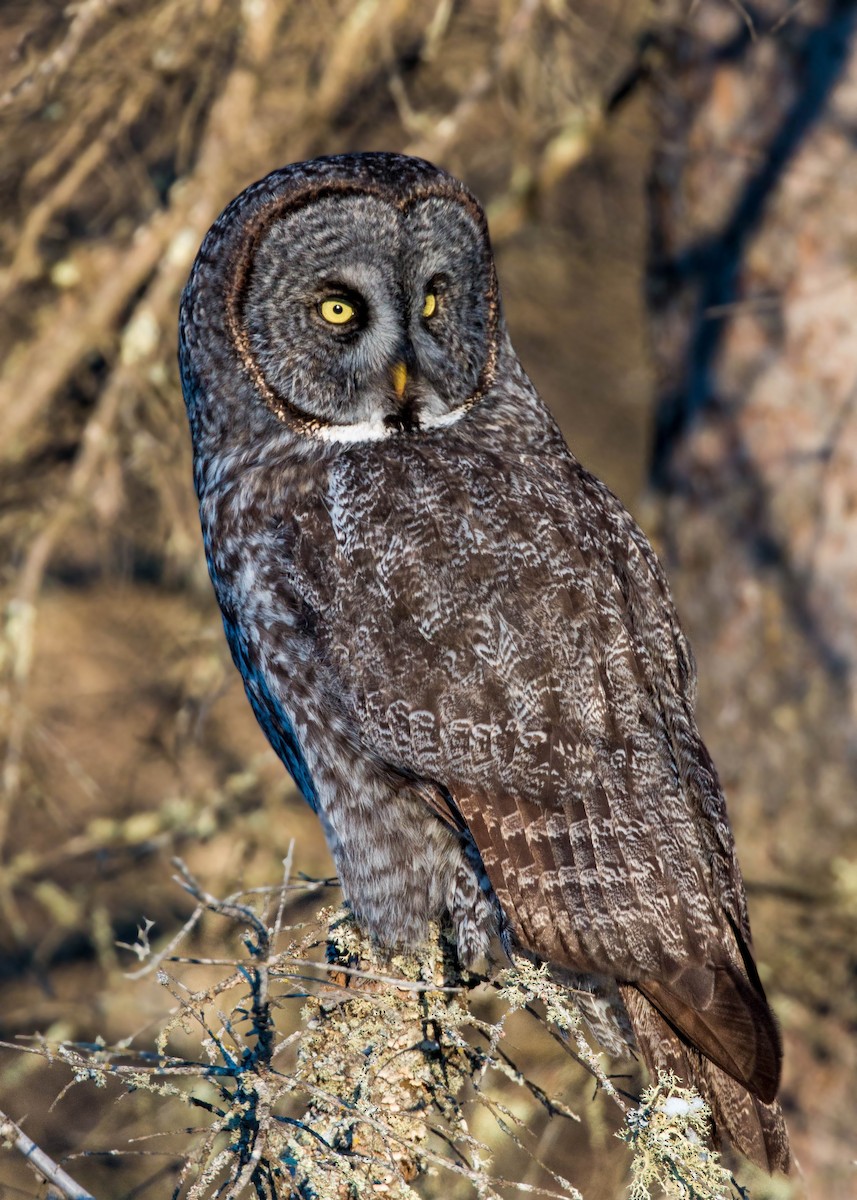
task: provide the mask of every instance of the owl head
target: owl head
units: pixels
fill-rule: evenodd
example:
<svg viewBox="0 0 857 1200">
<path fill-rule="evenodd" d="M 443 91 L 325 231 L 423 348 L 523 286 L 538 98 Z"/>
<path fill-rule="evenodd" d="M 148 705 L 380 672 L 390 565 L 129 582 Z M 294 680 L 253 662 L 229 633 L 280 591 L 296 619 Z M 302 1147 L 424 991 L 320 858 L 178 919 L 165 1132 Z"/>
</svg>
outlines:
<svg viewBox="0 0 857 1200">
<path fill-rule="evenodd" d="M 234 437 L 240 427 L 255 441 L 268 421 L 311 443 L 366 441 L 451 423 L 483 396 L 492 383 L 503 333 L 496 277 L 484 213 L 473 195 L 454 177 L 424 161 L 386 152 L 328 157 L 285 167 L 245 190 L 218 218 L 202 245 L 182 300 L 180 356 L 185 393 L 195 437 L 202 431 Z"/>
</svg>

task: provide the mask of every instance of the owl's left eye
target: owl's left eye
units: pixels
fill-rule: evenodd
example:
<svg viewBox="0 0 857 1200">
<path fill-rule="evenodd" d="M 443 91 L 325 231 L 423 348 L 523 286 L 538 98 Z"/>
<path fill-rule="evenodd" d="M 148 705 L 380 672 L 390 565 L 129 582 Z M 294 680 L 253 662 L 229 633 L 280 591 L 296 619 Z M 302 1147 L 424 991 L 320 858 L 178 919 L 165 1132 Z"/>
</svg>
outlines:
<svg viewBox="0 0 857 1200">
<path fill-rule="evenodd" d="M 323 299 L 319 304 L 319 313 L 326 322 L 336 325 L 343 325 L 353 320 L 357 314 L 356 306 L 344 297 L 333 296 Z"/>
<path fill-rule="evenodd" d="M 433 316 L 437 310 L 438 304 L 437 294 L 433 291 L 427 291 L 424 297 L 424 301 L 421 315 L 425 318 L 429 318 Z"/>
</svg>

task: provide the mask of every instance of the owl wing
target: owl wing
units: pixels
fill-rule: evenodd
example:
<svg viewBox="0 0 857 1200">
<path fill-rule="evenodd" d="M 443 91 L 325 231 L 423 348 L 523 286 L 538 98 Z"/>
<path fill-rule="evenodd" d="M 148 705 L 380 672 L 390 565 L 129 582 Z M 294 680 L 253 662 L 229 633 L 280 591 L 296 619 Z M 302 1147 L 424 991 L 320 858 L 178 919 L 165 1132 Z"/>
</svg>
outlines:
<svg viewBox="0 0 857 1200">
<path fill-rule="evenodd" d="M 633 983 L 675 1031 L 762 1098 L 773 1098 L 779 1073 L 778 1036 L 752 963 L 744 895 L 719 783 L 693 718 L 694 668 L 660 568 L 643 535 L 616 499 L 561 447 L 534 455 L 468 457 L 413 447 L 386 461 L 373 487 L 370 464 L 342 465 L 337 483 L 350 503 L 334 504 L 341 585 L 327 612 L 327 653 L 335 657 L 360 740 L 375 756 L 433 787 L 434 806 L 453 825 L 466 824 L 515 937 L 524 948 L 553 963 Z"/>
</svg>

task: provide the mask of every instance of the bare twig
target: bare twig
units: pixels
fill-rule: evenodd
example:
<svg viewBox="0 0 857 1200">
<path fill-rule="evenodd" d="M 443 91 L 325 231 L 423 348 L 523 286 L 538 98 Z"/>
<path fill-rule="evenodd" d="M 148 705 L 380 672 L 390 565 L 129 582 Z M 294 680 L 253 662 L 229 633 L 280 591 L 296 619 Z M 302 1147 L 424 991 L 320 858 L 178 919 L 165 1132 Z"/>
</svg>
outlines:
<svg viewBox="0 0 857 1200">
<path fill-rule="evenodd" d="M 92 1194 L 76 1182 L 45 1152 L 10 1118 L 0 1110 L 0 1139 L 15 1149 L 24 1157 L 37 1173 L 59 1190 L 69 1200 L 94 1200 Z"/>
<path fill-rule="evenodd" d="M 134 122 L 150 99 L 150 92 L 140 91 L 126 97 L 118 112 L 81 148 L 55 185 L 30 208 L 23 226 L 16 238 L 15 250 L 11 265 L 0 274 L 0 303 L 4 303 L 22 282 L 38 275 L 43 265 L 38 249 L 40 240 L 58 212 L 72 203 L 76 195 L 89 177 L 102 168 L 114 147 L 113 143 L 118 133 L 123 132 Z"/>
<path fill-rule="evenodd" d="M 31 72 L 0 96 L 0 111 L 12 105 L 15 101 L 27 96 L 40 85 L 53 81 L 67 69 L 80 50 L 86 37 L 94 27 L 116 4 L 119 0 L 86 0 L 77 7 L 65 37 L 59 46 Z"/>
</svg>

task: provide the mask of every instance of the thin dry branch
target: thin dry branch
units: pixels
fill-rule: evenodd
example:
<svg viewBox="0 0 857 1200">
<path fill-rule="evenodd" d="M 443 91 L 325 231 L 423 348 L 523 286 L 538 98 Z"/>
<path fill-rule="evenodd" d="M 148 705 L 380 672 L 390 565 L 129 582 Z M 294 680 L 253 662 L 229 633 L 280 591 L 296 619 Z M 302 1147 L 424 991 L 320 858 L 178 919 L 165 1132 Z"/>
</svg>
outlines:
<svg viewBox="0 0 857 1200">
<path fill-rule="evenodd" d="M 19 1125 L 0 1110 L 0 1140 L 17 1150 L 33 1168 L 37 1174 L 60 1191 L 69 1200 L 94 1200 L 92 1194 L 80 1185 L 24 1132 Z"/>
<path fill-rule="evenodd" d="M 0 404 L 6 433 L 2 453 L 6 459 L 21 454 L 20 438 L 34 429 L 48 407 L 87 353 L 97 348 L 109 356 L 119 320 L 132 298 L 150 277 L 184 224 L 186 213 L 179 207 L 156 213 L 147 224 L 137 231 L 132 244 L 122 256 L 120 271 L 113 254 L 101 255 L 102 269 L 93 271 L 90 286 L 80 290 L 79 296 L 63 296 L 57 308 L 23 354 L 17 356 L 12 367 L 0 381 Z"/>
<path fill-rule="evenodd" d="M 85 40 L 94 27 L 108 15 L 111 10 L 117 6 L 120 0 L 86 0 L 77 6 L 65 37 L 57 48 L 38 64 L 36 68 L 0 95 L 0 112 L 22 99 L 32 99 L 32 93 L 58 79 L 68 68 L 79 52 Z"/>
<path fill-rule="evenodd" d="M 53 186 L 30 208 L 23 226 L 16 238 L 15 252 L 9 267 L 0 274 L 0 304 L 4 303 L 22 283 L 39 275 L 43 265 L 38 243 L 60 211 L 70 204 L 88 179 L 104 166 L 113 152 L 116 137 L 135 121 L 150 100 L 150 92 L 141 90 L 130 93 L 123 101 L 118 112 L 92 136 L 87 124 L 80 130 L 74 129 L 75 140 L 86 138 L 84 144 L 75 146 L 76 151 L 68 167 Z"/>
</svg>

